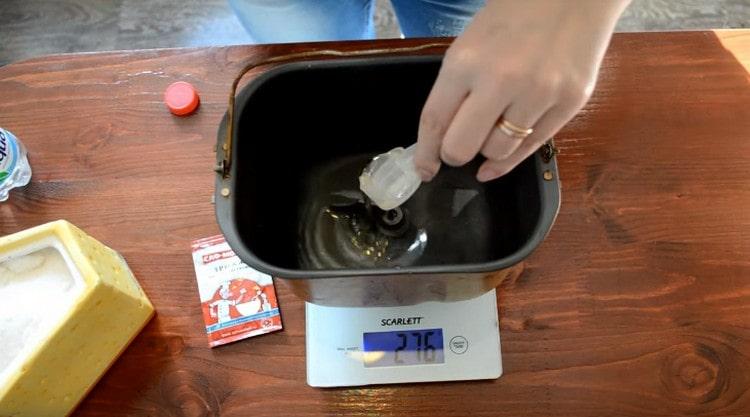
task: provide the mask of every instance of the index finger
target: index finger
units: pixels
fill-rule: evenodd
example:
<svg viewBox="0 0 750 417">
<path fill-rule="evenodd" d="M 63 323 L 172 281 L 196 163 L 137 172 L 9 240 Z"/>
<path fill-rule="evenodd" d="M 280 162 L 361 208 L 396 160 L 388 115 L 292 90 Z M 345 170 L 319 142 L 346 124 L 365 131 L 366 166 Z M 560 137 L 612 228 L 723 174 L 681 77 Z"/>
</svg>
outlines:
<svg viewBox="0 0 750 417">
<path fill-rule="evenodd" d="M 469 91 L 468 86 L 461 83 L 449 76 L 441 69 L 439 74 L 423 108 L 420 119 L 417 145 L 414 158 L 415 165 L 423 181 L 429 181 L 436 175 L 441 165 L 440 154 L 441 144 L 446 131 L 462 103 L 467 96 Z"/>
</svg>

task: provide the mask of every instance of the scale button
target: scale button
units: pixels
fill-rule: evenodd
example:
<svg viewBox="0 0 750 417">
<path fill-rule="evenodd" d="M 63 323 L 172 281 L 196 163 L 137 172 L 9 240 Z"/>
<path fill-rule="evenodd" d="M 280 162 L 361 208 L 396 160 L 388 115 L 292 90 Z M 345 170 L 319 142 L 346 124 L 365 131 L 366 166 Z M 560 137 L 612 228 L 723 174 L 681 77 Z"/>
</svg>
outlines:
<svg viewBox="0 0 750 417">
<path fill-rule="evenodd" d="M 450 349 L 453 353 L 460 354 L 465 353 L 468 349 L 468 342 L 466 338 L 462 336 L 455 336 L 450 340 L 449 345 Z"/>
</svg>

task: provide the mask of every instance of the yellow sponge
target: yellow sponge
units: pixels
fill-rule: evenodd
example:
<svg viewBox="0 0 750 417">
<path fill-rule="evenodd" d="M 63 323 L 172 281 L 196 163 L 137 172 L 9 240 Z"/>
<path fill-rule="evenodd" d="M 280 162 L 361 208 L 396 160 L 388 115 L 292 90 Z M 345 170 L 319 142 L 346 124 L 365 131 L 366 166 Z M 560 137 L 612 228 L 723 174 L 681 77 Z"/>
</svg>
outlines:
<svg viewBox="0 0 750 417">
<path fill-rule="evenodd" d="M 66 221 L 59 220 L 0 238 L 0 416 L 31 417 L 64 416 L 69 414 L 154 314 L 154 309 L 121 256 Z"/>
</svg>

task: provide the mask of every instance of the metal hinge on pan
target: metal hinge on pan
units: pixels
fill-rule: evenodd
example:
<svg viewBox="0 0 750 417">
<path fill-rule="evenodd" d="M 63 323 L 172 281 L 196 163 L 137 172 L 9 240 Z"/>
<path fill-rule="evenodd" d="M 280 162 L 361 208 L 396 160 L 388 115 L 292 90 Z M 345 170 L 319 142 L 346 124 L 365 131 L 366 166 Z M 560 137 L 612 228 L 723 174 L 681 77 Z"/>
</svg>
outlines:
<svg viewBox="0 0 750 417">
<path fill-rule="evenodd" d="M 552 139 L 551 139 L 543 145 L 540 149 L 542 159 L 545 163 L 549 163 L 559 152 L 558 148 L 556 148 Z"/>
</svg>

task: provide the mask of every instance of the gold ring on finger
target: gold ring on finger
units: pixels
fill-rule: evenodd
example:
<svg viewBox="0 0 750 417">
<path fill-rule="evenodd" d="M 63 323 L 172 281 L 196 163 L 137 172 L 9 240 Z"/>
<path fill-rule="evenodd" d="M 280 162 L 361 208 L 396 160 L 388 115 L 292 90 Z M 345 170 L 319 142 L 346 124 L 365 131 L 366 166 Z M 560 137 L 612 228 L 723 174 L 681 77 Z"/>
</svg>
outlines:
<svg viewBox="0 0 750 417">
<path fill-rule="evenodd" d="M 501 119 L 501 121 L 497 127 L 506 135 L 513 138 L 518 139 L 523 139 L 533 133 L 533 128 L 524 128 L 517 125 L 505 119 Z"/>
</svg>

